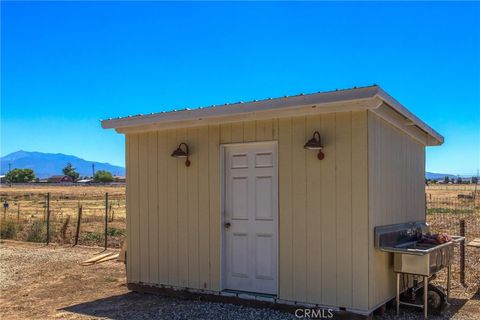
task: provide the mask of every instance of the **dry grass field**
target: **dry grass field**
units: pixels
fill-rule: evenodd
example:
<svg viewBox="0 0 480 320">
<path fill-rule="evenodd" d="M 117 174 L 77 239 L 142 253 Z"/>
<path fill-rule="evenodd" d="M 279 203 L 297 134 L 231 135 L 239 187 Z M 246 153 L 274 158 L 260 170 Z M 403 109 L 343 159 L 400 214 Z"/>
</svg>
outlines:
<svg viewBox="0 0 480 320">
<path fill-rule="evenodd" d="M 50 229 L 52 242 L 65 243 L 73 243 L 76 229 L 79 206 L 83 209 L 80 230 L 79 244 L 90 245 L 102 245 L 104 241 L 104 226 L 106 205 L 105 196 L 108 192 L 108 234 L 109 246 L 118 247 L 126 232 L 125 205 L 125 185 L 108 186 L 38 185 L 15 185 L 11 186 L 2 185 L 0 189 L 0 198 L 2 202 L 7 201 L 9 206 L 7 210 L 3 209 L 0 216 L 2 223 L 2 238 L 9 238 L 37 242 L 44 242 L 46 238 L 46 211 L 47 193 L 51 193 L 49 202 L 51 225 Z"/>
<path fill-rule="evenodd" d="M 430 185 L 426 187 L 426 192 L 427 196 L 431 195 L 432 197 L 451 198 L 457 198 L 458 195 L 469 195 L 475 192 L 475 185 L 469 184 L 467 185 Z M 477 185 L 477 193 L 480 193 L 480 185 Z"/>
</svg>

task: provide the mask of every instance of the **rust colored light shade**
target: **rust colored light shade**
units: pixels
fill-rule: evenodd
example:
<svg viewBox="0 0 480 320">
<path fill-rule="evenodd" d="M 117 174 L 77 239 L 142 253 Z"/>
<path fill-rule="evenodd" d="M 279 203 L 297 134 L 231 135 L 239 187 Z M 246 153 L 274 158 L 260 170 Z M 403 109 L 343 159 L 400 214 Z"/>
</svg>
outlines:
<svg viewBox="0 0 480 320">
<path fill-rule="evenodd" d="M 323 147 L 321 143 L 321 137 L 318 131 L 315 131 L 312 138 L 309 140 L 307 142 L 304 146 L 304 149 L 311 150 L 318 150 L 317 158 L 320 160 L 324 159 L 325 156 L 323 152 L 322 153 Z"/>
<path fill-rule="evenodd" d="M 185 166 L 189 167 L 191 163 L 190 162 L 188 156 L 189 158 L 189 149 L 187 144 L 182 142 L 183 143 L 180 143 L 177 149 L 172 152 L 171 156 L 177 158 L 186 158 L 185 165 Z M 182 147 L 183 145 L 185 150 L 182 149 Z"/>
</svg>

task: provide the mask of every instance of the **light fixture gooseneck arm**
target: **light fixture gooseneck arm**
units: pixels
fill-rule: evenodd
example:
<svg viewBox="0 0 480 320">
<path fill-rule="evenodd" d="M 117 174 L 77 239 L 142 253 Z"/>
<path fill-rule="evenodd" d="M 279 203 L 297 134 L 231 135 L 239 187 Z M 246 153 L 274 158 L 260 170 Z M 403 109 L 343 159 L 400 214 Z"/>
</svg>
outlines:
<svg viewBox="0 0 480 320">
<path fill-rule="evenodd" d="M 187 144 L 183 142 L 181 143 L 180 143 L 179 147 L 180 149 L 182 145 L 185 146 L 185 149 L 187 157 L 189 156 L 189 149 Z"/>
<path fill-rule="evenodd" d="M 313 135 L 313 137 L 317 140 L 320 145 L 321 145 L 321 137 L 319 132 L 317 131 L 315 131 Z"/>
</svg>

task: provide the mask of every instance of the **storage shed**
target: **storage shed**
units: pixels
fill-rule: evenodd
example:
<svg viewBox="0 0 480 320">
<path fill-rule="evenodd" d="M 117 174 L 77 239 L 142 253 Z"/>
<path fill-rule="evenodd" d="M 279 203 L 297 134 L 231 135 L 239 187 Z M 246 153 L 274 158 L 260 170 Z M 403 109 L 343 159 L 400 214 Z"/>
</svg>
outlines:
<svg viewBox="0 0 480 320">
<path fill-rule="evenodd" d="M 106 120 L 102 122 L 103 128 L 113 128 L 126 136 L 127 196 L 127 281 L 133 289 L 142 285 L 277 302 L 330 307 L 368 314 L 395 296 L 395 280 L 389 255 L 374 248 L 374 226 L 425 220 L 424 178 L 425 174 L 425 147 L 443 144 L 443 137 L 414 115 L 379 87 L 373 86 L 199 108 Z"/>
</svg>

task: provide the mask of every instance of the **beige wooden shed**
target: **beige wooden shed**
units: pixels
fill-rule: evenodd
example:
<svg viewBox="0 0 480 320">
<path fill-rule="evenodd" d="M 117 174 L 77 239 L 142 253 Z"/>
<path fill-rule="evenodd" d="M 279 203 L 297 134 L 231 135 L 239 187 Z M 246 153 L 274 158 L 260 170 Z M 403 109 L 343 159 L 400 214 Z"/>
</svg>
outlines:
<svg viewBox="0 0 480 320">
<path fill-rule="evenodd" d="M 414 115 L 379 87 L 374 86 L 199 108 L 114 119 L 102 121 L 103 128 L 113 128 L 126 136 L 127 198 L 127 279 L 131 287 L 145 286 L 180 290 L 289 304 L 294 303 L 339 309 L 368 314 L 395 296 L 394 276 L 388 254 L 374 249 L 374 226 L 425 219 L 424 179 L 425 173 L 425 147 L 443 144 L 443 137 Z"/>
</svg>

